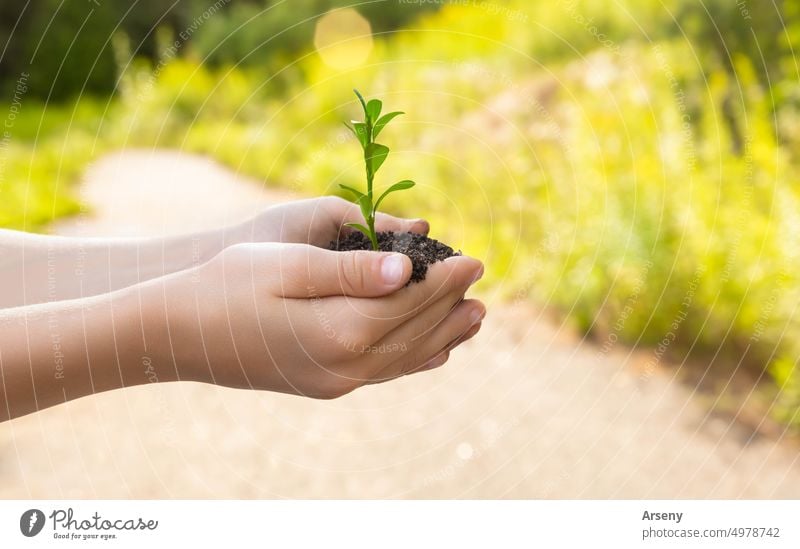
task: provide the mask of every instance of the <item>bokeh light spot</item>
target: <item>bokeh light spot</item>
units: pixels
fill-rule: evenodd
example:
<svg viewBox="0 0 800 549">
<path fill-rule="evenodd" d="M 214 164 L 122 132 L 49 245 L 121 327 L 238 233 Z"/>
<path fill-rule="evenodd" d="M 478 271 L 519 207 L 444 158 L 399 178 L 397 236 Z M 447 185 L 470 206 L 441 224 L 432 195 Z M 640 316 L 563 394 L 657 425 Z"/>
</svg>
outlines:
<svg viewBox="0 0 800 549">
<path fill-rule="evenodd" d="M 354 9 L 346 8 L 330 11 L 320 18 L 316 25 L 314 43 L 316 49 L 325 64 L 336 69 L 347 69 L 356 67 L 364 63 L 372 50 L 373 42 L 370 23 Z"/>
</svg>

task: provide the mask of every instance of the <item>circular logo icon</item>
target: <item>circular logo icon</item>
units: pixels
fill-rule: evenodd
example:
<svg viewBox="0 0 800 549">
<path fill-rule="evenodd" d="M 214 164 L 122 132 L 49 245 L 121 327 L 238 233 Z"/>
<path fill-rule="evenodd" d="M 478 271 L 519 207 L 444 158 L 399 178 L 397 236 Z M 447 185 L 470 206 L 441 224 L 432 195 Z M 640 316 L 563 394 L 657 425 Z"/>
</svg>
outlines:
<svg viewBox="0 0 800 549">
<path fill-rule="evenodd" d="M 40 509 L 29 509 L 22 514 L 20 520 L 20 530 L 23 535 L 27 537 L 33 537 L 40 533 L 44 526 L 45 522 L 45 515 Z"/>
</svg>

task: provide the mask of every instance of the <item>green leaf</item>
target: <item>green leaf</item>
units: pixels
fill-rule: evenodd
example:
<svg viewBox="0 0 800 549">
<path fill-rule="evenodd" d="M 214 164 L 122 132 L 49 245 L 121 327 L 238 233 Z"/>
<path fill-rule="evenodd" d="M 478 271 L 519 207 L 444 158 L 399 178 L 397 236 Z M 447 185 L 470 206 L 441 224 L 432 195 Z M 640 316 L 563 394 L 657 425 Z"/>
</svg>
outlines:
<svg viewBox="0 0 800 549">
<path fill-rule="evenodd" d="M 345 226 L 351 227 L 365 234 L 371 241 L 371 237 L 369 229 L 363 225 L 358 223 L 345 223 Z"/>
<path fill-rule="evenodd" d="M 370 125 L 374 126 L 380 115 L 382 108 L 382 101 L 375 99 L 371 99 L 366 105 L 366 109 L 367 119 Z"/>
<path fill-rule="evenodd" d="M 387 114 L 379 118 L 374 125 L 373 132 L 373 139 L 377 137 L 380 132 L 391 120 L 397 116 L 405 113 L 400 111 L 396 111 Z"/>
<path fill-rule="evenodd" d="M 354 128 L 354 132 L 362 146 L 362 148 L 366 148 L 369 142 L 369 138 L 368 131 L 366 123 L 362 122 L 357 122 L 353 121 Z"/>
<path fill-rule="evenodd" d="M 369 143 L 365 149 L 365 159 L 369 172 L 373 175 L 377 172 L 385 160 L 388 154 L 390 149 L 384 145 L 376 143 Z"/>
<path fill-rule="evenodd" d="M 358 90 L 354 89 L 353 91 L 354 91 L 360 102 L 362 106 L 362 107 L 366 117 L 367 115 L 367 106 L 365 101 L 363 97 L 358 91 Z"/>
<path fill-rule="evenodd" d="M 362 192 L 358 190 L 343 184 L 339 184 L 339 187 L 344 190 L 350 192 L 354 197 L 356 201 L 360 200 L 362 196 L 366 196 Z"/>
<path fill-rule="evenodd" d="M 410 180 L 403 180 L 397 183 L 396 183 L 391 186 L 385 191 L 382 194 L 375 203 L 374 210 L 377 211 L 380 204 L 386 196 L 393 192 L 404 190 L 412 188 L 415 184 L 415 182 Z"/>
<path fill-rule="evenodd" d="M 365 219 L 368 223 L 373 214 L 373 207 L 371 198 L 367 195 L 362 195 L 358 200 L 358 204 Z"/>
</svg>

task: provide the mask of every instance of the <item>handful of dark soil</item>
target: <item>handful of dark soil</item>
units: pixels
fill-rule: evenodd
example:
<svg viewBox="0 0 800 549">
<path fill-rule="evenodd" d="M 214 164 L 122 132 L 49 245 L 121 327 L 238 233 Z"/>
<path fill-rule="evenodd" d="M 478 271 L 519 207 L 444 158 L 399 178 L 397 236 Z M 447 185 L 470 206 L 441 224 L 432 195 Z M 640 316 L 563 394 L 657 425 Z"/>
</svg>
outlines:
<svg viewBox="0 0 800 549">
<path fill-rule="evenodd" d="M 412 273 L 409 283 L 419 282 L 425 278 L 429 265 L 453 256 L 461 255 L 460 251 L 456 252 L 450 247 L 436 240 L 420 234 L 407 232 L 401 233 L 391 231 L 377 233 L 379 250 L 385 252 L 397 252 L 405 254 L 412 260 Z M 353 231 L 344 238 L 337 241 L 331 241 L 328 249 L 341 251 L 372 250 L 371 242 L 362 232 Z"/>
</svg>

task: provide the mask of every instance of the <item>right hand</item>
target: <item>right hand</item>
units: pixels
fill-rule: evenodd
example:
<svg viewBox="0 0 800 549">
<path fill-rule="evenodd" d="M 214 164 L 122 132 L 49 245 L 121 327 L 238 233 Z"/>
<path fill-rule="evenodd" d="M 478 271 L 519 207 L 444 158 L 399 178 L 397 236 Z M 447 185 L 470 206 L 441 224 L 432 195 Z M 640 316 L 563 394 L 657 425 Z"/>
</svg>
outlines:
<svg viewBox="0 0 800 549">
<path fill-rule="evenodd" d="M 411 274 L 410 260 L 402 254 L 371 252 L 337 252 L 302 244 L 250 243 L 229 247 L 204 265 L 160 279 L 155 299 L 169 335 L 167 360 L 173 359 L 181 378 L 235 387 L 277 391 L 319 398 L 335 398 L 365 384 L 385 381 L 443 364 L 451 347 L 476 334 L 486 310 L 478 300 L 463 299 L 467 289 L 483 273 L 480 261 L 462 255 L 430 266 L 425 281 L 404 287 Z"/>
</svg>

